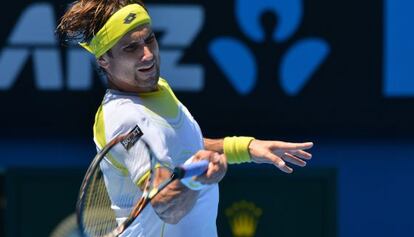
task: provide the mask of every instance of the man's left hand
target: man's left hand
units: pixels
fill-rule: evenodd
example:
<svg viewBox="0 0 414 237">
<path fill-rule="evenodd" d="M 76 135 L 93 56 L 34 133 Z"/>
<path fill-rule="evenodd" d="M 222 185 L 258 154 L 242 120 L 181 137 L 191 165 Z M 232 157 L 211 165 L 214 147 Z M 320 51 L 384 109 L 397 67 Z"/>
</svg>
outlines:
<svg viewBox="0 0 414 237">
<path fill-rule="evenodd" d="M 256 140 L 252 140 L 249 146 L 249 150 L 252 161 L 256 163 L 264 163 L 273 164 L 277 167 L 282 171 L 288 173 L 292 173 L 293 169 L 286 164 L 286 162 L 303 167 L 306 165 L 306 160 L 310 160 L 312 156 L 309 152 L 303 151 L 314 147 L 312 142 L 299 143 L 295 143 L 279 141 L 268 141 L 260 140 L 254 139 Z"/>
</svg>

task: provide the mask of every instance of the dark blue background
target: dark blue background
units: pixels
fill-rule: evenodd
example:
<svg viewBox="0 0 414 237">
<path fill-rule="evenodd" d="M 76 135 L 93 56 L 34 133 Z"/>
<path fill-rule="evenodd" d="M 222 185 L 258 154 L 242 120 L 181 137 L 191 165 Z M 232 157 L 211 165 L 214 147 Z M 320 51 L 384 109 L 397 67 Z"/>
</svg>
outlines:
<svg viewBox="0 0 414 237">
<path fill-rule="evenodd" d="M 414 32 L 410 25 L 414 4 L 404 0 L 364 1 L 340 1 L 318 0 L 314 1 L 298 1 L 302 10 L 302 18 L 297 30 L 290 38 L 282 42 L 267 41 L 257 42 L 248 37 L 240 28 L 235 17 L 235 1 L 214 2 L 210 1 L 193 2 L 187 1 L 175 1 L 171 4 L 195 4 L 203 7 L 205 16 L 204 23 L 194 42 L 185 49 L 181 64 L 196 63 L 202 65 L 205 71 L 205 86 L 199 92 L 177 91 L 178 98 L 187 106 L 201 126 L 206 137 L 222 137 L 228 135 L 251 135 L 258 138 L 294 141 L 312 141 L 316 144 L 312 151 L 314 158 L 309 164 L 309 169 L 328 168 L 336 170 L 337 204 L 337 232 L 339 237 L 370 236 L 414 236 L 411 214 L 414 210 L 414 193 L 411 187 L 414 180 L 413 124 L 414 116 L 414 68 L 411 51 Z M 0 91 L 0 107 L 3 111 L 0 117 L 0 167 L 5 171 L 11 167 L 52 168 L 85 168 L 95 153 L 92 137 L 93 117 L 104 92 L 104 86 L 95 74 L 92 87 L 84 91 L 71 90 L 64 86 L 61 91 L 39 90 L 35 85 L 33 77 L 33 60 L 29 59 L 25 64 L 12 88 Z M 309 37 L 323 39 L 329 46 L 329 52 L 326 58 L 309 78 L 309 82 L 295 95 L 289 95 L 279 82 L 278 69 L 286 52 L 300 40 Z M 240 93 L 211 54 L 208 47 L 212 41 L 224 36 L 237 39 L 250 50 L 257 66 L 256 83 L 247 94 Z M 49 45 L 13 45 L 7 40 L 23 10 L 35 2 L 13 1 L 1 16 L 0 41 L 0 58 L 6 48 L 57 48 Z M 54 8 L 56 17 L 61 15 L 66 2 L 47 2 Z M 270 13 L 264 21 L 265 30 L 278 20 Z M 62 61 L 68 50 L 61 47 Z M 164 32 L 157 32 L 160 40 Z M 298 64 L 297 71 L 303 69 Z"/>
</svg>

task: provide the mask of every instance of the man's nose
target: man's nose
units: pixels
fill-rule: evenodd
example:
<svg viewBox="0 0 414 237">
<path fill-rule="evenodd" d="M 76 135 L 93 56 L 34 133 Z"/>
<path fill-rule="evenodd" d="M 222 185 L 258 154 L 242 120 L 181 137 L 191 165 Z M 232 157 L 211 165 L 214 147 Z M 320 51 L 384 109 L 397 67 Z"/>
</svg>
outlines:
<svg viewBox="0 0 414 237">
<path fill-rule="evenodd" d="M 148 46 L 144 46 L 143 48 L 143 52 L 142 61 L 149 61 L 153 60 L 154 55 L 153 54 L 151 50 Z"/>
</svg>

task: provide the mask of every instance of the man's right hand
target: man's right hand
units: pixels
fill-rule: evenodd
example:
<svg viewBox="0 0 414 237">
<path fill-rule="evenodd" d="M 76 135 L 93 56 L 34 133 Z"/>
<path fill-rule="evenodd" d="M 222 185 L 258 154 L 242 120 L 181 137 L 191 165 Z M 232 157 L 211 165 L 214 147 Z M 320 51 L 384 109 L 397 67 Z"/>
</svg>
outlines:
<svg viewBox="0 0 414 237">
<path fill-rule="evenodd" d="M 169 185 L 156 196 L 152 199 L 151 203 L 158 216 L 164 221 L 171 224 L 176 224 L 192 209 L 198 197 L 199 191 L 196 191 L 189 189 L 178 180 L 176 180 Z M 193 162 L 201 160 L 209 160 L 209 165 L 207 171 L 202 175 L 197 177 L 196 180 L 203 184 L 209 184 L 218 183 L 225 175 L 227 168 L 227 164 L 225 156 L 212 151 L 200 150 L 193 156 L 192 161 Z M 171 173 L 170 171 L 164 168 L 159 168 L 155 174 L 154 185 L 157 186 L 164 180 L 170 177 Z"/>
<path fill-rule="evenodd" d="M 193 157 L 193 162 L 196 161 L 203 160 L 207 160 L 209 161 L 209 165 L 207 170 L 203 175 L 196 177 L 195 181 L 198 181 L 203 184 L 212 184 L 220 182 L 225 175 L 227 170 L 227 161 L 225 156 L 216 152 L 203 150 L 199 150 Z"/>
</svg>

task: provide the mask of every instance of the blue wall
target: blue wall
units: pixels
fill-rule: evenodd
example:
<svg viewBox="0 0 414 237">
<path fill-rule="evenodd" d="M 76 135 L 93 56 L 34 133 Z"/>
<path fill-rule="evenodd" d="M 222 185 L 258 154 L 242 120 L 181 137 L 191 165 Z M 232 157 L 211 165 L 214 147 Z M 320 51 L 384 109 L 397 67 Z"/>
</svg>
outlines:
<svg viewBox="0 0 414 237">
<path fill-rule="evenodd" d="M 414 193 L 412 186 L 414 179 L 414 153 L 412 141 L 381 140 L 361 141 L 340 140 L 318 143 L 313 151 L 314 159 L 308 167 L 336 167 L 338 171 L 338 225 L 340 237 L 369 236 L 389 237 L 394 236 L 414 236 L 414 227 L 412 220 Z"/>
<path fill-rule="evenodd" d="M 338 232 L 340 237 L 369 236 L 383 237 L 400 236 L 414 236 L 414 227 L 412 220 L 414 193 L 413 189 L 414 175 L 413 169 L 414 165 L 413 141 L 389 140 L 321 140 L 315 142 L 315 146 L 312 150 L 314 157 L 308 164 L 307 168 L 337 168 L 337 210 Z M 55 140 L 41 139 L 39 140 L 0 140 L 0 149 L 3 155 L 0 159 L 0 166 L 4 168 L 17 166 L 30 167 L 76 167 L 85 168 L 94 154 L 93 140 L 79 140 L 75 139 L 63 140 Z"/>
</svg>

